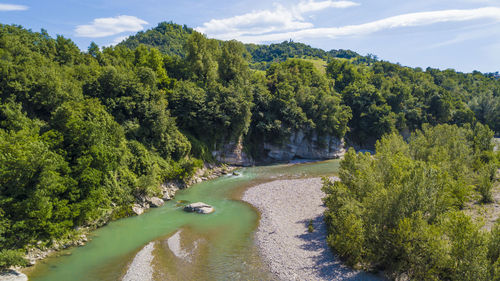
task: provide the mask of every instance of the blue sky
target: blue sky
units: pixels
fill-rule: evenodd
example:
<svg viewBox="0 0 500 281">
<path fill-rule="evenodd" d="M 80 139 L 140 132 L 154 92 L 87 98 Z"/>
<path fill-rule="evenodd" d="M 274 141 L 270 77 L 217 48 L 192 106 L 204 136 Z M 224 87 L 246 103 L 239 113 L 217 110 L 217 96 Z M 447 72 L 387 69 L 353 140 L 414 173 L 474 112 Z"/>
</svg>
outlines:
<svg viewBox="0 0 500 281">
<path fill-rule="evenodd" d="M 275 0 L 227 1 L 204 0 L 196 1 L 131 0 L 83 1 L 68 0 L 22 1 L 0 1 L 0 22 L 6 24 L 18 24 L 35 31 L 45 28 L 53 37 L 57 34 L 73 39 L 82 50 L 86 50 L 92 40 L 101 46 L 113 44 L 138 31 L 155 27 L 160 21 L 171 21 L 193 27 L 213 38 L 226 39 L 235 39 L 245 42 L 263 43 L 278 42 L 290 39 L 324 49 L 350 49 L 362 54 L 372 53 L 382 59 L 414 67 L 436 67 L 442 69 L 451 68 L 465 72 L 476 70 L 487 72 L 500 71 L 500 0 L 421 0 L 417 1 L 379 0 L 305 0 L 287 1 Z"/>
</svg>

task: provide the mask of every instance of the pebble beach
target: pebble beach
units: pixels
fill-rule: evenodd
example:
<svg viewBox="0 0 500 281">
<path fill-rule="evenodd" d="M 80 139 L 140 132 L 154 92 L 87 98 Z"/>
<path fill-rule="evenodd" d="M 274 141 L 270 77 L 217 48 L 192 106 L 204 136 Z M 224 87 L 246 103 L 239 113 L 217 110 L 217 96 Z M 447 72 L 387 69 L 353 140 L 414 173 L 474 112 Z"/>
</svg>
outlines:
<svg viewBox="0 0 500 281">
<path fill-rule="evenodd" d="M 348 268 L 335 256 L 326 243 L 327 230 L 323 220 L 324 206 L 321 199 L 326 195 L 321 191 L 322 181 L 319 177 L 308 179 L 286 180 L 279 180 L 255 186 L 245 192 L 242 199 L 254 206 L 260 211 L 261 215 L 259 226 L 255 234 L 255 241 L 266 264 L 277 280 L 382 280 L 384 280 L 377 276 Z M 313 232 L 308 232 L 308 226 L 311 219 L 314 228 Z"/>
</svg>

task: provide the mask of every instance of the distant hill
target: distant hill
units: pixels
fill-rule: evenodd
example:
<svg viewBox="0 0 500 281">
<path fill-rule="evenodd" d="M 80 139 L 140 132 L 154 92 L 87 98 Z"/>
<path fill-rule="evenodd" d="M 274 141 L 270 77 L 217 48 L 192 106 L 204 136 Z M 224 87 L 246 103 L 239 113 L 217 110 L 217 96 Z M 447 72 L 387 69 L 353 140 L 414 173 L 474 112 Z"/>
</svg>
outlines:
<svg viewBox="0 0 500 281">
<path fill-rule="evenodd" d="M 122 42 L 118 44 L 129 48 L 134 49 L 141 44 L 159 49 L 162 53 L 170 55 L 176 55 L 184 58 L 185 53 L 183 48 L 184 44 L 189 36 L 194 30 L 184 25 L 180 25 L 170 22 L 160 22 L 156 28 L 145 31 L 138 32 L 136 35 L 131 36 Z"/>
<path fill-rule="evenodd" d="M 268 45 L 258 44 L 247 44 L 245 45 L 249 53 L 251 54 L 253 63 L 253 68 L 261 69 L 265 69 L 269 67 L 270 63 L 285 61 L 290 58 L 320 59 L 326 61 L 332 58 L 359 59 L 365 62 L 364 57 L 353 51 L 349 50 L 335 50 L 325 51 L 321 49 L 312 47 L 303 43 L 294 42 L 290 40 L 291 41 L 285 41 L 281 43 L 276 43 Z"/>
<path fill-rule="evenodd" d="M 247 51 L 252 55 L 252 67 L 258 69 L 267 69 L 272 62 L 286 61 L 289 58 L 315 58 L 327 61 L 331 58 L 338 58 L 353 59 L 358 62 L 368 62 L 374 58 L 370 57 L 364 57 L 353 51 L 349 50 L 333 50 L 327 51 L 301 43 L 293 42 L 292 40 L 268 45 L 260 44 L 245 44 Z M 140 32 L 130 37 L 119 44 L 127 47 L 133 49 L 142 44 L 148 46 L 157 48 L 163 53 L 169 55 L 185 56 L 183 46 L 189 36 L 194 30 L 184 25 L 180 25 L 170 22 L 162 22 L 156 27 L 146 31 Z"/>
</svg>

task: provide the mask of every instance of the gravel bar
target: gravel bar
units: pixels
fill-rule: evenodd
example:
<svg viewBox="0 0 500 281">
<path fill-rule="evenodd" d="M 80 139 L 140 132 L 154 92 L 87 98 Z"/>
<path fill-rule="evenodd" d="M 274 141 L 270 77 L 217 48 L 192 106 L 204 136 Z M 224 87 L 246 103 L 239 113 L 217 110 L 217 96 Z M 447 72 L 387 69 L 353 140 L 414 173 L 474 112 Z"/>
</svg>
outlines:
<svg viewBox="0 0 500 281">
<path fill-rule="evenodd" d="M 320 178 L 311 178 L 309 179 L 287 180 L 279 180 L 252 187 L 245 192 L 242 199 L 259 209 L 261 216 L 258 229 L 255 234 L 255 241 L 269 269 L 275 276 L 277 280 L 384 280 L 377 276 L 360 271 L 353 270 L 344 265 L 332 252 L 326 244 L 326 227 L 323 221 L 323 215 L 325 208 L 321 200 L 325 195 L 321 190 L 322 182 Z M 313 220 L 314 232 L 308 233 L 308 227 L 309 220 Z"/>
<path fill-rule="evenodd" d="M 126 274 L 122 280 L 125 281 L 149 281 L 153 280 L 153 269 L 151 263 L 153 259 L 152 251 L 154 250 L 154 242 L 151 242 L 147 245 L 137 253 L 129 267 Z"/>
</svg>

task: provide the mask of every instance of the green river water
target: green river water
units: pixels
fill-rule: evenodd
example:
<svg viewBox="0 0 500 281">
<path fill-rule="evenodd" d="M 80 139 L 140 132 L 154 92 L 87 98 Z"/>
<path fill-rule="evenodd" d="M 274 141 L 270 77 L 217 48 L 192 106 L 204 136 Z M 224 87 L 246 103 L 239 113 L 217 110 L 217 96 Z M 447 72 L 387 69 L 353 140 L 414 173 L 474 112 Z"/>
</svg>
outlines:
<svg viewBox="0 0 500 281">
<path fill-rule="evenodd" d="M 338 169 L 339 160 L 332 160 L 322 162 L 263 166 L 239 169 L 240 176 L 227 175 L 214 180 L 200 183 L 177 193 L 175 199 L 168 202 L 161 208 L 151 209 L 143 215 L 119 220 L 97 230 L 91 236 L 91 241 L 82 247 L 73 248 L 40 262 L 27 273 L 31 280 L 42 281 L 121 280 L 127 271 L 128 266 L 138 252 L 151 241 L 155 241 L 154 260 L 154 279 L 160 280 L 268 280 L 270 275 L 260 259 L 252 240 L 253 234 L 257 227 L 259 214 L 252 206 L 239 200 L 244 190 L 257 184 L 277 179 L 284 179 L 325 176 L 335 174 Z M 180 200 L 195 202 L 202 201 L 215 207 L 215 214 L 203 215 L 183 212 L 176 202 Z M 183 252 L 191 251 L 193 258 L 188 261 L 180 259 L 168 250 L 167 239 L 179 230 Z"/>
</svg>

